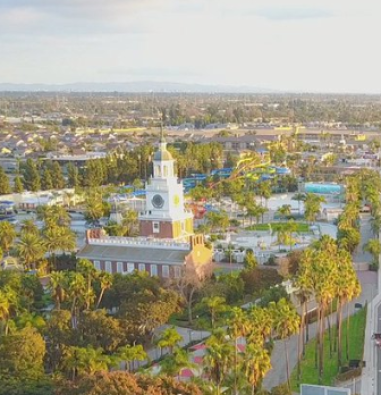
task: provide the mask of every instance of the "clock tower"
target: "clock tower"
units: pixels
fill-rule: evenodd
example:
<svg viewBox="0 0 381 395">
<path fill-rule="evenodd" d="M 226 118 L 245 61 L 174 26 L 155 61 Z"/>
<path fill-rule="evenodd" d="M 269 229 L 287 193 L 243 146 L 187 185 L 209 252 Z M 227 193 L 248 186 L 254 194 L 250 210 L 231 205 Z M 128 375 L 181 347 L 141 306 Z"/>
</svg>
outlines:
<svg viewBox="0 0 381 395">
<path fill-rule="evenodd" d="M 161 130 L 160 145 L 158 151 L 154 154 L 153 163 L 153 176 L 146 185 L 146 210 L 139 216 L 140 230 L 140 235 L 147 237 L 179 239 L 188 240 L 190 236 L 194 234 L 193 229 L 193 214 L 185 209 L 184 200 L 183 184 L 178 179 L 175 174 L 174 165 L 175 162 L 171 154 L 167 149 L 167 145 Z"/>
</svg>

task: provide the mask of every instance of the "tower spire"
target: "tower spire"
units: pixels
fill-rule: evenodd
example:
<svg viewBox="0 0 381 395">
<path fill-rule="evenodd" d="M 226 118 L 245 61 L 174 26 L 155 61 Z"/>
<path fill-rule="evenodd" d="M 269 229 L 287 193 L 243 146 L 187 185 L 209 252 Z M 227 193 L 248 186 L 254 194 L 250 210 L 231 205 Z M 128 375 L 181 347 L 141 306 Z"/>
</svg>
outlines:
<svg viewBox="0 0 381 395">
<path fill-rule="evenodd" d="M 161 111 L 160 114 L 160 143 L 166 143 L 165 136 L 164 138 L 163 123 L 163 111 Z"/>
</svg>

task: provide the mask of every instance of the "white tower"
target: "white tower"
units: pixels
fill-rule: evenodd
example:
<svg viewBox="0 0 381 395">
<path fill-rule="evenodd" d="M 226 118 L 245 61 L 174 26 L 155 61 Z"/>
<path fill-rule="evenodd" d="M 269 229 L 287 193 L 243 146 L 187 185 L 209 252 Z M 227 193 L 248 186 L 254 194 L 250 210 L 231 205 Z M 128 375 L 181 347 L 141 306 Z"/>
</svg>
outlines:
<svg viewBox="0 0 381 395">
<path fill-rule="evenodd" d="M 183 184 L 178 179 L 175 174 L 174 165 L 175 162 L 171 154 L 167 149 L 167 144 L 161 131 L 160 148 L 154 155 L 153 162 L 153 176 L 146 186 L 146 211 L 139 216 L 141 236 L 152 236 L 158 238 L 188 239 L 193 233 L 193 214 L 185 209 L 184 200 Z"/>
</svg>

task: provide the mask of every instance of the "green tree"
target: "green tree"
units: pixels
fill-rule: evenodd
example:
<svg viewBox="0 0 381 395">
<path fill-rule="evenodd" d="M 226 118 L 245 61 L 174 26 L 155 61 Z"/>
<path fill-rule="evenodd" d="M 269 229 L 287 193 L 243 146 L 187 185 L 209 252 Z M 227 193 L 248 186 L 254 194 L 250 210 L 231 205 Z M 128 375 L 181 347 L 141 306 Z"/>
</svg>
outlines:
<svg viewBox="0 0 381 395">
<path fill-rule="evenodd" d="M 59 311 L 62 303 L 66 299 L 68 286 L 68 277 L 65 272 L 59 271 L 61 272 L 52 272 L 50 275 L 49 289 L 50 287 L 52 297 L 55 303 L 55 308 Z"/>
<path fill-rule="evenodd" d="M 52 190 L 53 188 L 53 181 L 51 172 L 49 168 L 47 167 L 46 167 L 43 172 L 42 179 L 42 189 L 45 190 Z"/>
<path fill-rule="evenodd" d="M 105 291 L 111 288 L 113 282 L 113 278 L 111 274 L 108 273 L 103 271 L 97 274 L 97 280 L 99 281 L 100 287 L 100 291 L 96 305 L 96 309 L 98 309 L 102 301 L 103 297 Z"/>
<path fill-rule="evenodd" d="M 11 190 L 8 177 L 5 173 L 3 168 L 1 166 L 0 169 L 0 195 L 8 194 L 11 193 Z"/>
<path fill-rule="evenodd" d="M 322 197 L 311 193 L 307 193 L 306 196 L 304 204 L 305 210 L 305 216 L 306 220 L 313 223 L 316 219 L 317 214 L 320 212 L 320 207 L 322 202 L 325 202 L 325 199 Z"/>
<path fill-rule="evenodd" d="M 40 236 L 33 234 L 26 233 L 22 233 L 18 241 L 16 246 L 18 254 L 26 269 L 36 268 L 36 263 L 44 257 L 46 251 L 43 240 Z"/>
<path fill-rule="evenodd" d="M 54 161 L 51 168 L 51 174 L 54 188 L 57 189 L 61 189 L 65 187 L 65 180 L 63 176 L 61 167 L 57 161 Z"/>
<path fill-rule="evenodd" d="M 190 360 L 190 356 L 186 350 L 178 348 L 171 354 L 165 357 L 160 364 L 160 374 L 172 376 L 178 375 L 178 380 L 180 380 L 180 374 L 182 370 L 186 368 L 190 369 L 194 369 L 198 366 Z"/>
<path fill-rule="evenodd" d="M 75 164 L 69 163 L 67 167 L 68 179 L 68 186 L 71 187 L 75 188 L 79 186 L 80 182 L 78 168 L 74 165 Z"/>
<path fill-rule="evenodd" d="M 245 255 L 244 262 L 245 269 L 249 269 L 250 270 L 256 268 L 258 264 L 257 260 L 254 254 L 253 250 L 249 249 L 250 250 L 247 250 Z"/>
<path fill-rule="evenodd" d="M 216 384 L 217 388 L 216 394 L 222 394 L 222 384 L 229 372 L 233 361 L 234 351 L 233 345 L 229 341 L 225 330 L 221 328 L 213 332 L 213 333 L 205 343 L 207 347 L 205 356 L 204 357 L 206 372 L 210 375 L 210 379 Z"/>
<path fill-rule="evenodd" d="M 178 333 L 175 327 L 168 327 L 161 333 L 159 338 L 157 339 L 156 344 L 160 347 L 161 351 L 164 348 L 168 348 L 169 354 L 172 355 L 174 349 L 177 345 L 177 344 L 183 340 L 182 336 Z"/>
<path fill-rule="evenodd" d="M 279 215 L 285 220 L 291 215 L 291 205 L 287 204 L 283 204 L 278 210 Z"/>
<path fill-rule="evenodd" d="M 27 327 L 19 331 L 13 331 L 11 335 L 2 338 L 0 344 L 0 375 L 2 378 L 2 386 L 6 385 L 7 381 L 15 381 L 21 384 L 33 380 L 40 380 L 44 375 L 44 369 L 45 341 L 35 328 Z"/>
<path fill-rule="evenodd" d="M 16 193 L 22 193 L 24 191 L 24 187 L 20 176 L 18 175 L 17 174 L 14 180 L 14 182 L 13 191 Z"/>
<path fill-rule="evenodd" d="M 226 301 L 224 297 L 216 296 L 211 296 L 213 297 L 209 297 L 203 298 L 201 302 L 208 308 L 210 314 L 211 320 L 211 327 L 214 328 L 215 326 L 216 319 L 218 314 L 222 312 L 226 309 L 225 303 Z"/>
<path fill-rule="evenodd" d="M 367 243 L 363 245 L 363 251 L 365 252 L 369 252 L 372 256 L 373 262 L 372 260 L 373 267 L 378 268 L 379 266 L 379 256 L 381 253 L 381 245 L 378 239 L 369 239 Z"/>
<path fill-rule="evenodd" d="M 136 361 L 143 361 L 148 359 L 148 355 L 147 354 L 144 350 L 142 345 L 137 345 L 133 346 L 128 345 L 121 347 L 120 346 L 117 350 L 117 359 L 121 361 L 125 362 L 125 366 L 126 370 L 130 370 L 130 362 L 134 363 Z"/>
<path fill-rule="evenodd" d="M 41 183 L 40 176 L 35 163 L 32 159 L 28 158 L 25 164 L 23 171 L 24 185 L 27 190 L 34 192 L 39 191 L 41 188 Z"/>
<path fill-rule="evenodd" d="M 16 237 L 16 231 L 14 225 L 7 221 L 1 221 L 0 224 L 0 246 L 2 250 L 9 254 L 9 251 L 12 246 L 14 241 Z"/>
<path fill-rule="evenodd" d="M 251 394 L 254 395 L 257 388 L 262 379 L 271 368 L 270 357 L 268 351 L 259 345 L 254 343 L 249 343 L 246 348 L 244 366 L 245 375 L 252 388 Z"/>
<path fill-rule="evenodd" d="M 288 386 L 290 389 L 289 370 L 289 357 L 288 344 L 290 336 L 296 334 L 299 330 L 300 322 L 300 318 L 298 314 L 293 305 L 285 299 L 281 299 L 277 304 L 271 304 L 270 308 L 273 312 L 274 316 L 274 328 L 279 337 L 284 340 L 285 347 L 286 361 L 287 380 Z"/>
</svg>

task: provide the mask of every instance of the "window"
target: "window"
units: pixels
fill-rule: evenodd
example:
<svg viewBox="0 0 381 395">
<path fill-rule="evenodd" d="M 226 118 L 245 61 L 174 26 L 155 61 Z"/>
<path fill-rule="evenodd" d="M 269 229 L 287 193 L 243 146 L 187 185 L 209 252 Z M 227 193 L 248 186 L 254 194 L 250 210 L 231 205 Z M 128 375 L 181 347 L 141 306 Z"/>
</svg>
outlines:
<svg viewBox="0 0 381 395">
<path fill-rule="evenodd" d="M 184 232 L 185 230 L 185 223 L 183 220 L 181 223 L 181 231 Z"/>
<path fill-rule="evenodd" d="M 157 265 L 153 264 L 152 263 L 150 268 L 151 270 L 151 276 L 157 276 L 158 274 L 158 272 Z"/>
<path fill-rule="evenodd" d="M 181 268 L 177 266 L 175 266 L 174 269 L 174 277 L 176 278 L 180 278 L 181 272 Z"/>
<path fill-rule="evenodd" d="M 102 270 L 101 269 L 100 261 L 94 261 L 94 268 L 98 270 Z"/>
<path fill-rule="evenodd" d="M 141 271 L 145 271 L 145 264 L 139 264 L 138 266 L 138 270 Z"/>
<path fill-rule="evenodd" d="M 133 263 L 127 263 L 127 271 L 128 273 L 132 273 L 135 269 L 135 264 Z"/>
<path fill-rule="evenodd" d="M 169 276 L 169 266 L 167 265 L 163 265 L 162 268 L 162 277 L 168 278 Z"/>
<path fill-rule="evenodd" d="M 123 263 L 124 262 L 117 262 L 117 273 L 122 273 L 124 272 Z"/>
<path fill-rule="evenodd" d="M 153 233 L 159 233 L 160 231 L 160 222 L 153 222 Z"/>
<path fill-rule="evenodd" d="M 111 261 L 106 261 L 105 264 L 105 271 L 109 273 L 112 273 L 112 266 Z"/>
</svg>

